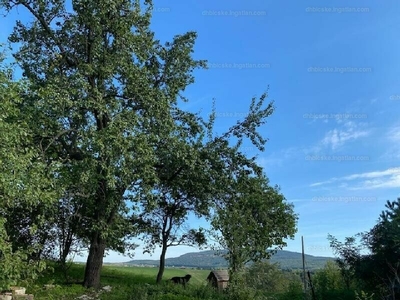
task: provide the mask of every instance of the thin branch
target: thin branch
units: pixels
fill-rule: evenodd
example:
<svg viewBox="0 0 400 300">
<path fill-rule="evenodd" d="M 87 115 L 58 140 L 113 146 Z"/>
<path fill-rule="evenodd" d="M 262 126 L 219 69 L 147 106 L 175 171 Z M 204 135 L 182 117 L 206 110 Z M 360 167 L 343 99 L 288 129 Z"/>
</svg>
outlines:
<svg viewBox="0 0 400 300">
<path fill-rule="evenodd" d="M 44 16 L 35 11 L 26 1 L 22 0 L 20 1 L 9 1 L 16 5 L 20 4 L 30 11 L 29 12 L 40 22 L 40 23 L 45 30 L 51 37 L 54 41 L 55 43 L 58 47 L 62 56 L 64 57 L 67 63 L 70 67 L 74 67 L 77 65 L 71 59 L 67 57 L 66 51 L 62 44 L 60 43 L 54 34 L 52 30 L 45 20 Z"/>
</svg>

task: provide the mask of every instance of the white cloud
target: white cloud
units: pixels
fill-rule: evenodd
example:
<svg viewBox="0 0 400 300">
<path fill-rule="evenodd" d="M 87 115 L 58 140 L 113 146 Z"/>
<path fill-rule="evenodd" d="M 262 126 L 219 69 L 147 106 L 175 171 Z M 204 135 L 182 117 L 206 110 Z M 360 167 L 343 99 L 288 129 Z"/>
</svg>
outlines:
<svg viewBox="0 0 400 300">
<path fill-rule="evenodd" d="M 393 142 L 398 143 L 400 143 L 400 125 L 396 125 L 392 127 L 391 127 L 388 132 L 387 134 L 387 138 Z"/>
<path fill-rule="evenodd" d="M 348 176 L 342 178 L 345 180 L 352 180 L 362 178 L 378 178 L 387 176 L 392 175 L 400 174 L 400 167 L 396 167 L 398 168 L 392 168 L 382 171 L 376 171 L 363 173 L 355 174 Z"/>
<path fill-rule="evenodd" d="M 359 138 L 368 136 L 370 133 L 370 131 L 359 127 L 365 127 L 364 123 L 357 123 L 350 121 L 348 121 L 343 124 L 343 128 L 340 129 L 336 128 L 327 132 L 321 142 L 321 144 L 334 150 L 338 149 L 342 146 L 347 142 L 351 140 L 355 140 Z M 338 124 L 342 122 L 341 120 L 337 120 Z"/>
<path fill-rule="evenodd" d="M 347 189 L 352 190 L 358 190 L 386 188 L 400 188 L 400 167 L 396 167 L 381 171 L 377 171 L 369 172 L 354 174 L 346 176 L 339 178 L 333 178 L 329 180 L 321 182 L 317 182 L 310 185 L 310 187 L 314 187 L 319 186 L 330 184 L 336 182 L 341 182 L 340 186 Z M 350 181 L 357 181 L 355 185 L 351 186 L 347 183 Z"/>
<path fill-rule="evenodd" d="M 310 187 L 315 187 L 324 185 L 332 183 L 336 181 L 337 180 L 339 179 L 335 178 L 332 178 L 331 180 L 318 182 L 311 184 Z"/>
<path fill-rule="evenodd" d="M 348 188 L 351 190 L 371 189 L 386 188 L 399 188 L 400 186 L 400 170 L 397 174 L 393 174 L 389 177 L 388 178 L 380 179 L 367 180 L 365 181 L 359 186 Z"/>
<path fill-rule="evenodd" d="M 397 162 L 400 158 L 400 125 L 396 124 L 389 128 L 385 135 L 386 141 L 386 151 L 381 157 L 381 159 L 391 161 L 396 160 Z"/>
<path fill-rule="evenodd" d="M 336 116 L 334 119 L 340 127 L 328 131 L 323 139 L 311 146 L 306 147 L 304 146 L 299 146 L 287 148 L 258 159 L 259 164 L 266 168 L 281 166 L 289 160 L 296 158 L 305 159 L 307 155 L 317 155 L 326 152 L 326 148 L 331 148 L 328 150 L 336 150 L 345 144 L 346 142 L 369 136 L 372 131 L 365 128 L 369 125 L 364 122 L 356 122 L 341 118 L 340 116 Z M 314 186 L 320 185 L 317 182 Z M 313 119 L 313 122 L 318 119 Z M 324 123 L 327 119 L 323 121 Z"/>
</svg>

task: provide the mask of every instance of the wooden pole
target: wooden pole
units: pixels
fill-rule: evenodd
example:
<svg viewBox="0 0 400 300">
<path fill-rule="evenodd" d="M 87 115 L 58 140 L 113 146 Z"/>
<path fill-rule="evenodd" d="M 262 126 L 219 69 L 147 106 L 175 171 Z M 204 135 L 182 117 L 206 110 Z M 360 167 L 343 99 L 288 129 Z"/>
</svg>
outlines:
<svg viewBox="0 0 400 300">
<path fill-rule="evenodd" d="M 307 271 L 307 273 L 309 280 L 311 288 L 312 294 L 312 299 L 315 300 L 317 299 L 315 293 L 314 288 L 312 283 L 310 271 Z"/>
<path fill-rule="evenodd" d="M 303 271 L 303 275 L 304 291 L 304 292 L 306 296 L 307 287 L 306 280 L 305 263 L 304 247 L 304 243 L 303 236 L 301 237 L 302 243 L 302 257 Z"/>
</svg>

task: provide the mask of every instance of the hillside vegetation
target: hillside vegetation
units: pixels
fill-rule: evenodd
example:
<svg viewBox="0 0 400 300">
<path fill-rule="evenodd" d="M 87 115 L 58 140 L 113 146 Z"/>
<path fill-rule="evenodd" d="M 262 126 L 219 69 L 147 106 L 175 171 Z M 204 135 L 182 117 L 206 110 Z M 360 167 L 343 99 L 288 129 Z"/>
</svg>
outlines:
<svg viewBox="0 0 400 300">
<path fill-rule="evenodd" d="M 228 262 L 218 253 L 222 254 L 225 252 L 217 252 L 210 250 L 206 251 L 194 252 L 184 254 L 178 257 L 166 259 L 166 266 L 173 267 L 185 267 L 209 269 L 228 268 Z M 278 263 L 281 269 L 288 270 L 298 270 L 302 269 L 302 260 L 301 253 L 282 250 L 280 250 L 268 260 L 272 263 Z M 328 261 L 332 261 L 335 259 L 328 257 L 318 257 L 310 255 L 305 255 L 306 265 L 307 263 L 307 269 L 312 270 L 322 269 Z M 158 260 L 133 260 L 126 263 L 126 264 L 147 266 L 158 266 Z"/>
</svg>

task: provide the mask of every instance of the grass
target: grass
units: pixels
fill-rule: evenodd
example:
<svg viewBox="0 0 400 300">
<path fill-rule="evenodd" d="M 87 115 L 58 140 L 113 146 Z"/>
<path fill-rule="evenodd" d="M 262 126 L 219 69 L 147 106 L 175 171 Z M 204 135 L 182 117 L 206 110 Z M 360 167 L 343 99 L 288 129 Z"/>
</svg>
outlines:
<svg viewBox="0 0 400 300">
<path fill-rule="evenodd" d="M 72 264 L 68 272 L 68 284 L 64 275 L 55 265 L 50 264 L 54 270 L 49 270 L 32 285 L 27 286 L 27 293 L 33 294 L 36 300 L 60 300 L 79 299 L 78 297 L 85 295 L 92 297 L 85 299 L 100 300 L 194 300 L 198 299 L 215 300 L 252 300 L 256 299 L 293 300 L 304 300 L 302 290 L 289 290 L 283 293 L 267 293 L 260 291 L 256 291 L 250 287 L 246 286 L 238 286 L 232 285 L 233 289 L 228 289 L 227 292 L 221 293 L 206 285 L 206 279 L 210 270 L 167 268 L 164 273 L 164 278 L 162 284 L 156 286 L 155 281 L 158 269 L 151 267 L 132 267 L 109 265 L 103 266 L 101 276 L 101 286 L 112 286 L 111 292 L 101 291 L 96 291 L 93 289 L 86 289 L 82 286 L 84 271 L 84 264 Z M 183 276 L 190 273 L 192 277 L 188 285 L 184 288 L 180 285 L 175 285 L 167 280 L 174 276 Z M 44 284 L 51 284 L 54 286 L 49 289 L 44 289 Z"/>
<path fill-rule="evenodd" d="M 27 286 L 27 293 L 34 294 L 35 300 L 61 300 L 76 299 L 77 297 L 85 294 L 95 299 L 185 299 L 185 295 L 177 296 L 185 292 L 181 286 L 173 286 L 167 283 L 167 279 L 176 276 L 183 276 L 190 273 L 192 276 L 186 292 L 193 293 L 194 290 L 201 289 L 206 283 L 206 279 L 210 270 L 168 268 L 164 271 L 163 284 L 159 286 L 155 286 L 155 280 L 158 270 L 157 268 L 143 267 L 103 266 L 101 277 L 101 286 L 111 286 L 113 291 L 99 293 L 92 289 L 86 289 L 80 284 L 83 282 L 84 268 L 84 264 L 72 264 L 68 271 L 68 283 L 60 270 L 53 265 L 53 270 L 50 269 L 32 285 Z M 51 284 L 55 286 L 49 289 L 44 289 L 44 284 Z M 187 299 L 196 299 L 192 297 Z M 160 294 L 164 294 L 160 298 Z"/>
<path fill-rule="evenodd" d="M 105 276 L 110 276 L 110 274 L 123 274 L 135 278 L 139 281 L 145 279 L 147 283 L 154 284 L 155 280 L 158 270 L 158 268 L 146 267 L 130 267 L 110 266 L 106 266 L 102 268 Z M 175 268 L 168 268 L 164 270 L 163 279 L 168 279 L 175 276 L 184 276 L 191 273 L 192 277 L 190 280 L 190 284 L 200 285 L 206 283 L 206 279 L 210 272 L 210 270 L 187 269 Z"/>
</svg>

